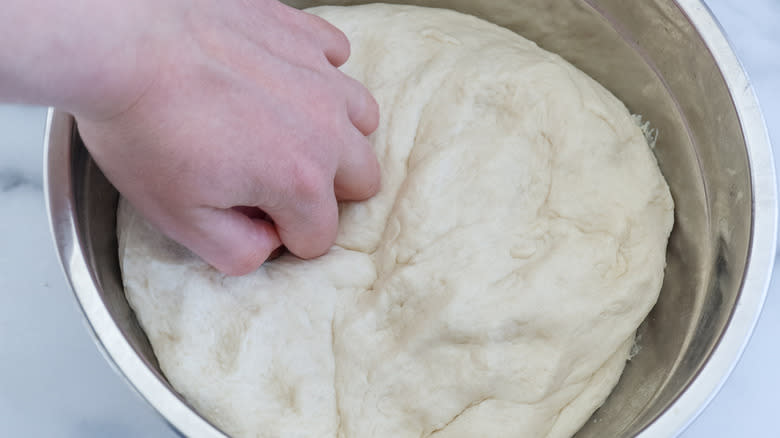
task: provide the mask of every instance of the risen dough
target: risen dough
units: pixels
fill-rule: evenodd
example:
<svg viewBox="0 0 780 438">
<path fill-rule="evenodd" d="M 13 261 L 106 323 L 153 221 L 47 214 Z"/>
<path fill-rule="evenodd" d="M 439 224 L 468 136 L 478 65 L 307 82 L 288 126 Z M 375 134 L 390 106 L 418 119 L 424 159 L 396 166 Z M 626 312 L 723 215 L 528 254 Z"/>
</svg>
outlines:
<svg viewBox="0 0 780 438">
<path fill-rule="evenodd" d="M 122 201 L 119 212 L 120 257 L 127 296 L 150 340 L 165 375 L 199 412 L 232 435 L 247 437 L 563 437 L 572 435 L 606 398 L 623 370 L 636 329 L 657 299 L 663 276 L 665 247 L 672 224 L 672 199 L 644 137 L 623 104 L 590 78 L 557 56 L 503 28 L 451 11 L 404 6 L 372 5 L 346 8 L 325 7 L 309 10 L 339 26 L 352 41 L 352 57 L 342 70 L 366 84 L 378 100 L 384 118 L 371 139 L 382 164 L 382 191 L 368 202 L 341 204 L 340 233 L 330 253 L 311 262 L 285 256 L 242 278 L 224 277 L 158 233 Z"/>
</svg>

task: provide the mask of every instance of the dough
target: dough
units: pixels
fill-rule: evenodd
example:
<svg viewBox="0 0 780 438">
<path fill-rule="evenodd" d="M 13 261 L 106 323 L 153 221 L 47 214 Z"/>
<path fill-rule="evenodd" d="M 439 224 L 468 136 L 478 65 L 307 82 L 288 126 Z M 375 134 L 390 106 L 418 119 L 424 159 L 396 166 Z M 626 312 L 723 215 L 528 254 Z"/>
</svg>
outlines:
<svg viewBox="0 0 780 438">
<path fill-rule="evenodd" d="M 642 133 L 622 103 L 593 80 L 557 56 L 505 29 L 453 11 L 378 4 L 352 7 L 322 7 L 309 10 L 339 26 L 352 41 L 352 58 L 342 69 L 364 83 L 375 94 L 384 117 L 371 139 L 382 165 L 382 192 L 367 202 L 341 204 L 339 237 L 329 254 L 308 262 L 286 255 L 241 278 L 225 277 L 158 233 L 122 201 L 118 217 L 119 251 L 126 293 L 170 383 L 204 416 L 234 437 L 566 437 L 574 434 L 608 395 L 622 373 L 637 328 L 656 301 L 662 282 L 666 244 L 673 222 L 671 195 Z"/>
</svg>

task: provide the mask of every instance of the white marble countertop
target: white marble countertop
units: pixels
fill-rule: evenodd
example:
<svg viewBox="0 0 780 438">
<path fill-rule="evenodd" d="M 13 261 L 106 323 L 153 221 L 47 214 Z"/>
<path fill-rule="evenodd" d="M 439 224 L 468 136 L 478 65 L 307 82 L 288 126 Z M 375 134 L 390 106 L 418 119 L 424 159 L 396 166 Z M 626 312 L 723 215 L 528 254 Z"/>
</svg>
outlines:
<svg viewBox="0 0 780 438">
<path fill-rule="evenodd" d="M 41 185 L 42 141 L 45 110 L 0 105 L 0 285 L 0 437 L 176 437 L 175 433 L 111 368 L 94 345 L 57 261 L 48 228 Z M 776 269 L 767 301 L 756 330 L 741 360 L 721 391 L 696 421 L 681 436 L 685 438 L 743 436 L 754 437 L 780 437 L 780 422 L 776 417 L 780 399 L 780 352 L 776 338 L 780 331 L 780 269 Z M 753 82 L 762 105 L 776 153 L 780 148 L 780 0 L 706 0 L 725 29 Z"/>
</svg>

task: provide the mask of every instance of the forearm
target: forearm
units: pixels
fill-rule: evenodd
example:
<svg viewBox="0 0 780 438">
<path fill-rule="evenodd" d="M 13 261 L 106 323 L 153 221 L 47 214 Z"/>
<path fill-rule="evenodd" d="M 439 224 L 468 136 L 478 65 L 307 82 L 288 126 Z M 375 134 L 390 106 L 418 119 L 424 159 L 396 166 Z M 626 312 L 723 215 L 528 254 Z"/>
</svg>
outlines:
<svg viewBox="0 0 780 438">
<path fill-rule="evenodd" d="M 143 1 L 81 0 L 64 1 L 52 0 L 5 0 L 0 18 L 0 101 L 57 106 L 72 112 L 92 117 L 108 117 L 130 103 L 153 76 L 154 60 L 152 40 L 160 27 L 158 23 L 151 22 Z"/>
</svg>

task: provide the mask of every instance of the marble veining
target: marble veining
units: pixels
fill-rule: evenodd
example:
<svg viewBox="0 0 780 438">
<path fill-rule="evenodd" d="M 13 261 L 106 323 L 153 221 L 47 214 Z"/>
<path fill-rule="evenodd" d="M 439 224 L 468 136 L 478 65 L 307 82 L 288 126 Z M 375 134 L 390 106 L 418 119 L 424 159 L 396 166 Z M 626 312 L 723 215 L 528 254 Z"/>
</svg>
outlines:
<svg viewBox="0 0 780 438">
<path fill-rule="evenodd" d="M 41 190 L 41 181 L 24 174 L 17 169 L 11 168 L 7 168 L 5 169 L 0 169 L 0 193 L 10 191 L 26 185 L 38 190 Z"/>
</svg>

